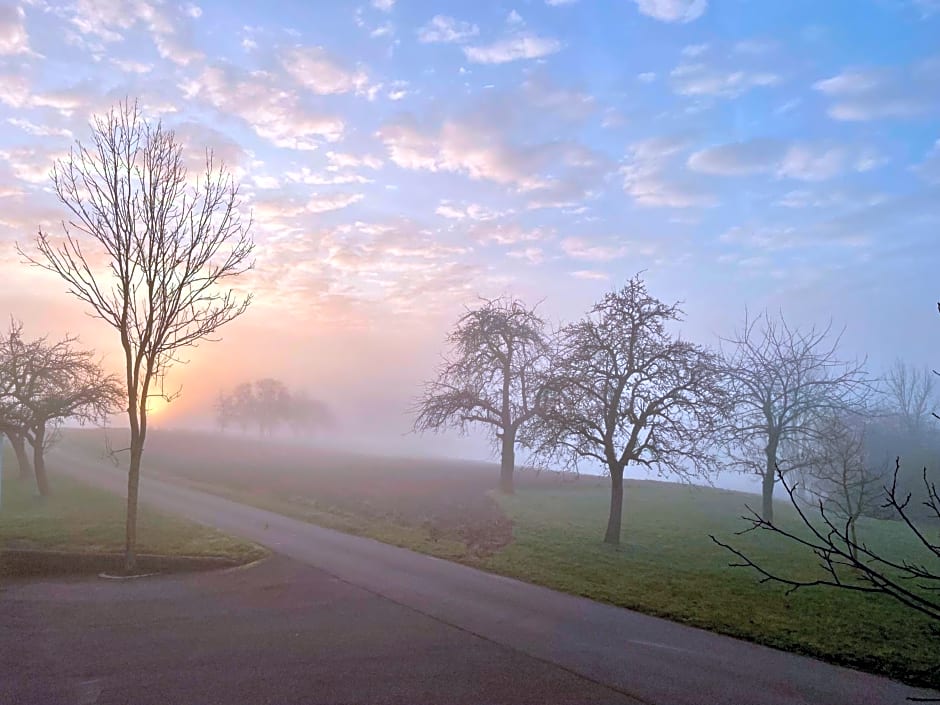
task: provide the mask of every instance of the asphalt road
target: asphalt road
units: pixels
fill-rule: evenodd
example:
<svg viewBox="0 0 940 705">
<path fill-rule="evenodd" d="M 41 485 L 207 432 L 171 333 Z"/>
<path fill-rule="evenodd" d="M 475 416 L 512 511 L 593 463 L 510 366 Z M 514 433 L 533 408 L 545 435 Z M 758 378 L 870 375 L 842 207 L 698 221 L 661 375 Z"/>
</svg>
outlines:
<svg viewBox="0 0 940 705">
<path fill-rule="evenodd" d="M 277 553 L 320 570 L 348 585 L 350 590 L 365 591 L 407 609 L 413 620 L 432 620 L 490 644 L 492 649 L 509 652 L 580 678 L 585 685 L 585 702 L 592 700 L 591 688 L 602 687 L 610 694 L 606 702 L 634 702 L 679 705 L 689 703 L 763 703 L 768 705 L 870 703 L 903 703 L 907 697 L 929 695 L 893 681 L 542 588 L 359 537 L 351 536 L 186 488 L 150 479 L 143 475 L 140 497 L 149 504 L 270 547 Z M 70 474 L 123 494 L 126 474 L 106 464 L 68 462 Z M 406 630 L 392 640 L 398 654 L 409 654 L 414 647 Z M 478 699 L 467 702 L 523 702 L 518 698 L 505 699 L 481 689 Z M 447 657 L 456 668 L 467 657 L 457 649 Z M 569 702 L 562 689 L 556 695 L 537 702 Z M 352 629 L 368 615 L 347 614 Z M 445 702 L 449 700 L 417 697 L 412 702 Z M 513 672 L 507 661 L 506 674 Z"/>
</svg>

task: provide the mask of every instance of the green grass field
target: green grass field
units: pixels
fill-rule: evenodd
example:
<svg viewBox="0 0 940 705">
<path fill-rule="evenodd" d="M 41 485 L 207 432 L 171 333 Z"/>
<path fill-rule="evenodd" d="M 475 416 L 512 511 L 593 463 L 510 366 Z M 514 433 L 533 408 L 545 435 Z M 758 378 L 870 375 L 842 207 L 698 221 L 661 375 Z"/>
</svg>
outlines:
<svg viewBox="0 0 940 705">
<path fill-rule="evenodd" d="M 0 548 L 16 548 L 79 551 L 122 551 L 124 546 L 124 499 L 59 475 L 52 476 L 53 496 L 43 499 L 36 496 L 34 483 L 18 481 L 15 464 L 12 457 L 5 457 L 0 509 Z M 233 538 L 213 529 L 162 514 L 142 505 L 139 516 L 138 552 L 170 555 L 219 556 L 247 562 L 265 555 L 265 551 L 256 545 Z"/>
<path fill-rule="evenodd" d="M 464 494 L 495 484 L 496 466 L 475 470 L 445 459 L 434 469 L 409 472 L 399 462 L 384 458 L 355 459 L 299 448 L 287 451 L 255 443 L 224 441 L 169 434 L 161 442 L 166 452 L 153 452 L 149 473 L 318 524 L 372 538 L 590 598 L 926 686 L 940 687 L 940 632 L 925 619 L 884 597 L 821 588 L 803 589 L 787 597 L 784 586 L 758 583 L 755 572 L 727 566 L 735 557 L 709 540 L 709 533 L 740 547 L 769 567 L 804 576 L 818 571 L 812 556 L 764 531 L 734 536 L 748 524 L 740 519 L 747 503 L 757 507 L 761 498 L 727 490 L 648 481 L 627 481 L 622 546 L 616 549 L 602 543 L 609 501 L 607 480 L 587 477 L 577 482 L 528 481 L 511 497 L 492 496 L 512 523 L 512 541 L 495 551 L 474 551 L 453 534 L 437 536 L 422 522 L 428 496 L 416 515 L 398 511 L 410 494 L 425 490 L 431 477 L 444 497 L 454 495 L 446 477 Z M 859 530 L 871 545 L 898 557 L 922 558 L 904 527 L 896 522 L 865 520 Z M 395 479 L 363 505 L 357 500 L 384 475 Z M 778 520 L 796 527 L 794 513 L 787 503 L 777 502 Z M 198 448 L 199 463 L 180 462 L 183 447 Z M 466 480 L 468 473 L 485 472 L 486 483 Z"/>
</svg>

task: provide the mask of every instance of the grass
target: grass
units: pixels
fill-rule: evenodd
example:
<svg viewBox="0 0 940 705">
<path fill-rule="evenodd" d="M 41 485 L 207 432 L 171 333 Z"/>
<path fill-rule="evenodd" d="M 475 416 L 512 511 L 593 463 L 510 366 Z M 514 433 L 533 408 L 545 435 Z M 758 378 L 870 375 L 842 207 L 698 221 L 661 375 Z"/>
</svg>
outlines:
<svg viewBox="0 0 940 705">
<path fill-rule="evenodd" d="M 20 481 L 16 476 L 15 462 L 11 456 L 5 456 L 0 511 L 0 549 L 7 548 L 102 552 L 118 552 L 124 549 L 124 500 L 107 492 L 90 487 L 68 477 L 56 475 L 51 478 L 53 496 L 46 498 L 36 496 L 34 483 Z M 225 557 L 241 562 L 249 562 L 266 554 L 259 546 L 230 537 L 216 530 L 154 511 L 143 504 L 140 508 L 138 530 L 138 552 L 152 554 Z"/>
<path fill-rule="evenodd" d="M 792 575 L 810 576 L 819 571 L 812 557 L 767 532 L 735 536 L 745 525 L 739 518 L 746 502 L 759 500 L 736 492 L 635 481 L 628 483 L 622 548 L 601 544 L 609 496 L 599 489 L 572 492 L 532 491 L 498 500 L 514 524 L 514 542 L 482 562 L 485 569 L 595 599 L 746 639 L 927 686 L 940 687 L 940 643 L 927 618 L 916 615 L 883 596 L 824 589 L 803 589 L 787 596 L 782 586 L 758 583 L 752 571 L 726 567 L 733 557 L 707 537 L 711 533 L 759 558 L 762 564 Z M 902 526 L 894 522 L 867 521 L 861 529 L 878 546 L 912 557 L 917 554 Z M 793 516 L 780 504 L 777 512 L 783 522 L 793 524 Z"/>
<path fill-rule="evenodd" d="M 709 539 L 710 533 L 747 551 L 764 565 L 792 575 L 809 576 L 819 571 L 812 556 L 764 531 L 734 536 L 748 525 L 740 519 L 746 503 L 759 504 L 759 498 L 739 492 L 648 481 L 627 481 L 622 546 L 617 548 L 602 544 L 609 500 L 606 481 L 592 477 L 576 483 L 524 482 L 513 497 L 492 496 L 512 523 L 512 541 L 495 551 L 476 552 L 455 534 L 435 535 L 421 520 L 422 514 L 375 511 L 384 507 L 375 492 L 364 505 L 361 497 L 384 475 L 393 477 L 381 494 L 399 493 L 385 499 L 389 508 L 408 505 L 408 494 L 420 491 L 432 477 L 441 487 L 442 496 L 451 501 L 455 490 L 440 479 L 450 477 L 460 493 L 480 492 L 483 484 L 467 483 L 473 469 L 443 459 L 433 473 L 426 468 L 410 472 L 400 462 L 381 458 L 355 462 L 311 449 L 295 449 L 286 457 L 262 448 L 255 456 L 229 438 L 223 442 L 168 435 L 161 442 L 168 452 L 153 454 L 150 472 L 203 490 L 331 528 L 371 538 L 575 594 L 925 686 L 940 688 L 940 632 L 925 619 L 885 597 L 813 587 L 786 596 L 783 586 L 759 583 L 753 570 L 728 568 L 734 557 Z M 898 557 L 921 558 L 904 527 L 897 522 L 865 520 L 858 529 L 872 546 Z M 180 462 L 172 448 L 200 447 L 199 463 Z M 796 529 L 795 515 L 788 504 L 777 502 L 778 521 Z M 495 482 L 497 469 L 490 466 L 485 477 Z"/>
</svg>

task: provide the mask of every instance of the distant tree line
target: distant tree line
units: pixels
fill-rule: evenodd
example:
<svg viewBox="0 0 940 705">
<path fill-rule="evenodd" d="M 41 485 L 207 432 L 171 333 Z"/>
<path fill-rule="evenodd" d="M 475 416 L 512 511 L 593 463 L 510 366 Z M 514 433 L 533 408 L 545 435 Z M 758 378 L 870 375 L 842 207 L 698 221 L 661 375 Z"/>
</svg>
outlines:
<svg viewBox="0 0 940 705">
<path fill-rule="evenodd" d="M 93 351 L 79 349 L 77 339 L 69 336 L 55 342 L 46 337 L 29 340 L 24 337 L 21 323 L 14 320 L 0 339 L 0 433 L 9 439 L 15 453 L 21 479 L 35 478 L 38 493 L 42 496 L 50 495 L 51 489 L 45 465 L 45 452 L 56 439 L 58 428 L 68 419 L 80 423 L 101 423 L 122 407 L 126 398 L 121 386 L 114 376 L 106 375 L 94 358 Z M 32 462 L 26 445 L 31 448 Z"/>
<path fill-rule="evenodd" d="M 299 435 L 332 427 L 335 422 L 332 412 L 324 402 L 310 397 L 303 391 L 289 389 L 282 381 L 271 378 L 266 378 L 251 382 L 240 383 L 229 391 L 220 392 L 215 403 L 216 423 L 222 432 L 234 429 L 244 432 L 253 431 L 265 436 L 280 432 L 288 432 Z"/>
</svg>

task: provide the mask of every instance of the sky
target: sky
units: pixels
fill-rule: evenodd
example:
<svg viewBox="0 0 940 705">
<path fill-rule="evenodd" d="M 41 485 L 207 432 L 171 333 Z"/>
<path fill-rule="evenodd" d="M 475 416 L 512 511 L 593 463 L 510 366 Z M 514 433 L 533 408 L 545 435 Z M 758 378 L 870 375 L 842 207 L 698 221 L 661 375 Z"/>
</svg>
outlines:
<svg viewBox="0 0 940 705">
<path fill-rule="evenodd" d="M 256 296 L 248 313 L 189 355 L 167 380 L 183 394 L 153 420 L 166 426 L 208 423 L 212 396 L 238 382 L 272 375 L 331 403 L 341 424 L 335 436 L 364 450 L 486 456 L 489 446 L 478 437 L 414 437 L 409 407 L 439 360 L 447 328 L 479 296 L 515 295 L 534 303 L 554 323 L 575 320 L 600 296 L 642 271 L 654 296 L 684 303 L 683 335 L 710 346 L 734 331 L 747 309 L 781 311 L 793 324 L 842 326 L 845 357 L 866 357 L 875 372 L 898 357 L 918 365 L 940 365 L 940 319 L 936 311 L 940 201 L 940 0 L 516 0 L 509 2 L 378 0 L 359 2 L 161 2 L 153 0 L 0 3 L 0 312 L 21 320 L 31 335 L 75 333 L 116 369 L 120 350 L 115 332 L 88 316 L 54 275 L 24 265 L 14 246 L 31 248 L 38 226 L 55 232 L 64 213 L 50 191 L 49 170 L 75 140 L 89 139 L 88 121 L 126 97 L 138 99 L 146 115 L 173 128 L 194 168 L 211 148 L 238 179 L 256 246 L 256 268 L 238 284 Z"/>
</svg>

